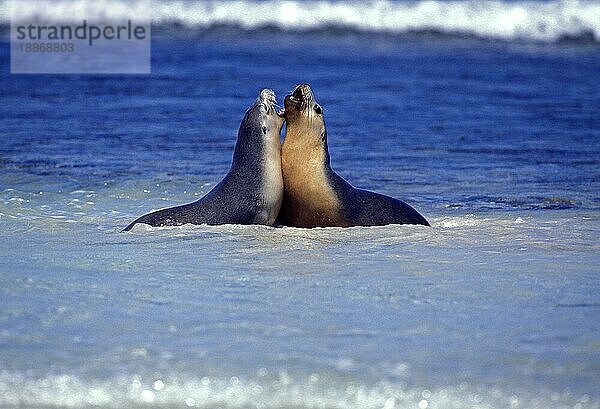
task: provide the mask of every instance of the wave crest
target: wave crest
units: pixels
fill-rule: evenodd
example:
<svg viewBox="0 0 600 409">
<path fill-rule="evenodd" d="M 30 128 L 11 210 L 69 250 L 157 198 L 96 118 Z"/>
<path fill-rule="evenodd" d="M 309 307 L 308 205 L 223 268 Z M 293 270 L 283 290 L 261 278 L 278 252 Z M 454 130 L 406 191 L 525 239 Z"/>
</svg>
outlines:
<svg viewBox="0 0 600 409">
<path fill-rule="evenodd" d="M 551 42 L 567 38 L 585 38 L 600 42 L 600 0 L 585 1 L 575 0 L 526 1 L 474 0 L 452 1 L 430 0 L 413 1 L 373 0 L 365 2 L 354 1 L 310 0 L 306 1 L 248 0 L 191 2 L 176 0 L 163 0 L 101 1 L 93 0 L 55 1 L 13 0 L 14 20 L 25 21 L 35 19 L 65 22 L 79 22 L 84 19 L 91 20 L 117 20 L 132 17 L 139 20 L 151 20 L 154 24 L 163 26 L 180 25 L 190 28 L 204 29 L 216 26 L 232 26 L 250 30 L 268 27 L 275 27 L 284 31 L 320 30 L 335 27 L 360 32 L 390 33 L 397 34 L 413 32 L 434 32 L 457 35 L 470 35 L 483 38 L 509 40 L 527 40 Z M 9 22 L 5 11 L 3 21 Z"/>
</svg>

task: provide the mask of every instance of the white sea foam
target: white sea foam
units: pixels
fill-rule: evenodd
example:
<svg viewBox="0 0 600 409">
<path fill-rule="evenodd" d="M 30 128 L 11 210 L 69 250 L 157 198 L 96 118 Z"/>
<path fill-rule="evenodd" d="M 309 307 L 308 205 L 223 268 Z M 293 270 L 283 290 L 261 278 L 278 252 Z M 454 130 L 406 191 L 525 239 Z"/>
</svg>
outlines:
<svg viewBox="0 0 600 409">
<path fill-rule="evenodd" d="M 442 1 L 438 0 L 404 1 L 381 0 L 340 2 L 328 0 L 318 1 L 238 0 L 222 2 L 214 1 L 193 2 L 174 0 L 99 1 L 95 0 L 15 0 L 13 5 L 15 21 L 26 21 L 35 19 L 78 22 L 82 20 L 135 18 L 152 20 L 154 24 L 180 24 L 193 28 L 207 28 L 217 25 L 228 25 L 250 29 L 271 26 L 284 30 L 315 30 L 334 27 L 363 32 L 405 33 L 433 31 L 443 33 L 475 36 L 485 38 L 511 40 L 555 41 L 565 37 L 593 37 L 595 41 L 600 41 L 600 0 L 588 0 L 513 1 L 486 0 Z M 1 21 L 8 22 L 9 15 L 6 4 L 0 11 Z"/>
<path fill-rule="evenodd" d="M 451 409 L 477 406 L 482 408 L 527 407 L 534 409 L 554 407 L 598 408 L 598 402 L 588 395 L 575 395 L 545 391 L 504 390 L 498 387 L 488 388 L 462 383 L 458 385 L 435 389 L 408 387 L 400 383 L 380 382 L 370 386 L 349 382 L 343 382 L 337 385 L 330 379 L 323 380 L 319 374 L 313 374 L 307 379 L 297 380 L 284 373 L 273 379 L 244 380 L 236 376 L 218 379 L 206 377 L 185 379 L 181 377 L 158 379 L 144 379 L 137 375 L 101 381 L 84 381 L 77 377 L 69 375 L 56 375 L 38 379 L 30 379 L 20 374 L 0 372 L 0 390 L 5 392 L 0 398 L 0 407 L 10 407 L 17 404 L 21 408 L 46 407 L 70 407 L 74 408 L 93 407 L 102 408 L 125 407 L 155 407 L 244 408 L 311 408 L 322 407 L 343 409 L 348 408 L 410 408 L 439 407 Z"/>
</svg>

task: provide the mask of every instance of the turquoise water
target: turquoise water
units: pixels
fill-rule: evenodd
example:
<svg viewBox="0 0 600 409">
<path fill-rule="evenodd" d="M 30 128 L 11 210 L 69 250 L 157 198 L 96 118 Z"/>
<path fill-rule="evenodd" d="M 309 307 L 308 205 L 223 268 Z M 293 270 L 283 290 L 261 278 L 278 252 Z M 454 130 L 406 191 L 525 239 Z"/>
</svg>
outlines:
<svg viewBox="0 0 600 409">
<path fill-rule="evenodd" d="M 181 18 L 187 27 L 155 26 L 151 76 L 9 75 L 7 42 L 0 43 L 0 229 L 0 407 L 41 408 L 203 407 L 207 408 L 600 408 L 598 385 L 600 377 L 600 211 L 600 62 L 598 42 L 585 37 L 563 42 L 544 37 L 496 39 L 438 33 L 365 33 L 351 27 L 297 32 L 272 28 L 209 27 Z M 433 226 L 303 229 L 252 226 L 188 226 L 158 229 L 138 225 L 129 234 L 120 231 L 135 218 L 154 209 L 191 202 L 208 192 L 228 171 L 239 121 L 262 87 L 274 88 L 280 99 L 299 82 L 309 82 L 325 112 L 333 168 L 354 185 L 402 198 L 421 212 Z"/>
</svg>

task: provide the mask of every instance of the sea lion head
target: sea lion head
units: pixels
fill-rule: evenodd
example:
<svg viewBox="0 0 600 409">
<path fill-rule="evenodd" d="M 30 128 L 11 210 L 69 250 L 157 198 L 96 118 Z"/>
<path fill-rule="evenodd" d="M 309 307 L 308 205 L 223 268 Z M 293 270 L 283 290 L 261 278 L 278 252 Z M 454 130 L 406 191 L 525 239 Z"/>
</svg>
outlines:
<svg viewBox="0 0 600 409">
<path fill-rule="evenodd" d="M 279 137 L 284 121 L 283 111 L 278 111 L 276 105 L 276 97 L 274 92 L 269 89 L 263 89 L 260 92 L 253 105 L 247 111 L 244 120 L 250 127 L 260 130 L 264 137 L 271 139 L 276 135 L 277 142 L 279 142 Z"/>
<path fill-rule="evenodd" d="M 284 122 L 283 112 L 277 110 L 275 93 L 269 89 L 262 89 L 254 102 L 246 112 L 239 128 L 237 140 L 234 153 L 233 162 L 234 168 L 249 171 L 250 167 L 255 166 L 257 170 L 261 168 L 266 164 L 280 163 L 280 154 L 281 150 L 280 139 L 281 130 Z"/>
<path fill-rule="evenodd" d="M 291 94 L 286 96 L 284 100 L 286 125 L 286 141 L 290 137 L 294 139 L 301 137 L 302 143 L 312 147 L 325 148 L 327 151 L 327 136 L 322 107 L 316 100 L 313 92 L 308 84 L 300 84 L 295 87 Z"/>
</svg>

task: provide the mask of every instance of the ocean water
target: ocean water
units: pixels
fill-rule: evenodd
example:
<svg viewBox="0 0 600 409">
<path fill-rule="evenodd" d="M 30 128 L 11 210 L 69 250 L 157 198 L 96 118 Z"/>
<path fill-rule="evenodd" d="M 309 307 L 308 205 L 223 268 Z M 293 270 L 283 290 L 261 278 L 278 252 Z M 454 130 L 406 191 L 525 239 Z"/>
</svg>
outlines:
<svg viewBox="0 0 600 409">
<path fill-rule="evenodd" d="M 500 2 L 297 2 L 170 2 L 155 2 L 151 75 L 10 75 L 6 12 L 0 52 L 0 408 L 6 408 L 491 408 L 600 408 L 600 22 L 598 1 Z M 239 121 L 262 87 L 274 88 L 280 99 L 299 82 L 309 82 L 325 112 L 333 168 L 354 185 L 401 198 L 419 210 L 433 225 L 306 229 L 247 226 L 188 226 L 161 229 L 138 226 L 128 233 L 120 232 L 133 219 L 151 210 L 195 201 L 219 182 L 229 168 Z M 63 17 L 66 2 L 24 2 L 29 13 Z M 79 7 L 71 16 L 120 12 L 99 2 L 76 1 Z"/>
</svg>

